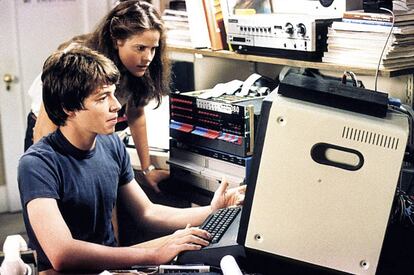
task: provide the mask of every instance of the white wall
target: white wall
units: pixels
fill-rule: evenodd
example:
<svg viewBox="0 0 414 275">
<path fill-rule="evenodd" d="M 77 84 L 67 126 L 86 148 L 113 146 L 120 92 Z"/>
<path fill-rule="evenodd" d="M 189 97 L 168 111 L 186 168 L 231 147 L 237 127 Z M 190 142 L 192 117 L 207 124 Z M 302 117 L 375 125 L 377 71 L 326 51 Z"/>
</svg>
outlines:
<svg viewBox="0 0 414 275">
<path fill-rule="evenodd" d="M 58 45 L 76 35 L 82 34 L 91 31 L 111 7 L 113 1 L 109 0 L 76 0 L 58 3 L 59 1 L 48 3 L 33 1 L 29 4 L 19 1 L 16 14 L 18 33 L 18 42 L 20 49 L 20 57 L 21 73 L 20 80 L 22 84 L 23 91 L 27 91 L 35 78 L 41 71 L 44 60 L 48 57 L 50 53 L 56 49 Z M 30 109 L 30 98 L 25 97 L 25 106 L 27 113 Z"/>
</svg>

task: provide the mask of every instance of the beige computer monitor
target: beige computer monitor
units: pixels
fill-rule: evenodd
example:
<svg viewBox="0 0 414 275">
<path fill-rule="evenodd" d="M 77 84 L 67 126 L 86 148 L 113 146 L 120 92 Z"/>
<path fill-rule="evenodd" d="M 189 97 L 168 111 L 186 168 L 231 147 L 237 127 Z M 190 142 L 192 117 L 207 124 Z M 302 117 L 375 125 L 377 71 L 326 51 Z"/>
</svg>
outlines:
<svg viewBox="0 0 414 275">
<path fill-rule="evenodd" d="M 246 228 L 245 244 L 247 248 L 285 257 L 341 271 L 358 274 L 375 274 L 395 192 L 408 135 L 408 120 L 405 115 L 389 111 L 385 118 L 380 118 L 301 101 L 274 94 L 268 118 L 266 132 L 262 148 L 256 146 L 256 150 L 260 150 L 261 154 L 250 214 Z"/>
</svg>

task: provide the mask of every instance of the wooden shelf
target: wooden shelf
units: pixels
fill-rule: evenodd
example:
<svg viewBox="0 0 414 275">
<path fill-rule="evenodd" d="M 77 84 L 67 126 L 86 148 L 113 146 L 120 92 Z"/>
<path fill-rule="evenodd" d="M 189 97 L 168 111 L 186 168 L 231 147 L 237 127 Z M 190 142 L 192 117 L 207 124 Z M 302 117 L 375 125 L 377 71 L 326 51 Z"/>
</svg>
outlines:
<svg viewBox="0 0 414 275">
<path fill-rule="evenodd" d="M 199 54 L 206 56 L 253 62 L 265 63 L 269 64 L 282 65 L 294 67 L 315 69 L 331 71 L 352 71 L 357 74 L 374 76 L 376 71 L 375 69 L 370 69 L 361 67 L 347 66 L 330 63 L 326 63 L 314 61 L 304 61 L 264 56 L 244 54 L 240 54 L 230 51 L 225 50 L 213 51 L 209 49 L 199 49 L 180 47 L 168 46 L 169 51 L 180 53 Z M 410 74 L 414 73 L 414 68 L 408 68 L 404 69 L 382 70 L 378 71 L 380 76 L 391 77 Z"/>
</svg>

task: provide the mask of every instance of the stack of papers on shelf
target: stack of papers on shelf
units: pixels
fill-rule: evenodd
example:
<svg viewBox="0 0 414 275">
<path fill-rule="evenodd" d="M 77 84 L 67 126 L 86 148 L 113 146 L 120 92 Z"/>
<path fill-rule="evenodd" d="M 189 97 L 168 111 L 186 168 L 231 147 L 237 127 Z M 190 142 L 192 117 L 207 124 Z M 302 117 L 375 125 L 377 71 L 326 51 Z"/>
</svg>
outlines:
<svg viewBox="0 0 414 275">
<path fill-rule="evenodd" d="M 397 10 L 402 10 L 413 9 L 414 7 L 414 0 L 399 0 L 395 1 L 395 0 L 393 2 L 393 7 L 394 13 Z"/>
<path fill-rule="evenodd" d="M 396 16 L 396 22 L 392 28 L 392 18 L 387 14 L 382 14 L 366 13 L 355 11 L 349 12 L 345 12 L 342 21 L 333 22 L 332 26 L 328 29 L 327 49 L 322 60 L 324 62 L 371 69 L 376 69 L 379 63 L 381 69 L 401 69 L 414 68 L 414 20 L 414 10 L 397 12 L 399 14 L 404 14 L 404 18 Z M 388 35 L 390 35 L 388 42 L 386 43 Z M 384 52 L 381 59 L 381 54 L 384 48 Z M 392 32 L 390 36 L 391 28 Z"/>
<path fill-rule="evenodd" d="M 343 21 L 352 22 L 354 21 L 358 23 L 375 24 L 380 24 L 380 22 L 384 22 L 384 25 L 391 25 L 392 21 L 392 15 L 389 13 L 373 13 L 365 12 L 362 10 L 354 10 L 352 11 L 345 11 L 343 15 Z M 411 25 L 414 21 L 414 9 L 394 9 L 393 14 L 394 12 L 395 18 L 395 23 L 398 25 Z"/>
<path fill-rule="evenodd" d="M 178 46 L 191 47 L 192 45 L 191 41 L 191 37 L 187 11 L 174 10 L 170 9 L 165 9 L 163 13 L 162 18 L 164 20 L 167 31 L 167 44 L 171 46 Z"/>
</svg>

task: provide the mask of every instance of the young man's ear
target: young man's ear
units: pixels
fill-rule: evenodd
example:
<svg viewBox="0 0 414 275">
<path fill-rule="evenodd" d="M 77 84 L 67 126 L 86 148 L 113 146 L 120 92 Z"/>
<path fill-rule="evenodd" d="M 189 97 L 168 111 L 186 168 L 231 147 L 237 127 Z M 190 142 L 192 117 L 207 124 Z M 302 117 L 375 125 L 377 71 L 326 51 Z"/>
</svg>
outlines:
<svg viewBox="0 0 414 275">
<path fill-rule="evenodd" d="M 76 116 L 76 112 L 74 111 L 69 111 L 65 109 L 64 108 L 64 112 L 68 115 L 68 119 L 71 118 L 72 118 Z"/>
</svg>

